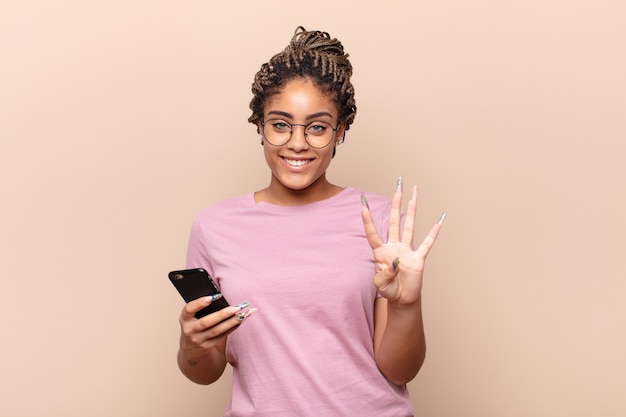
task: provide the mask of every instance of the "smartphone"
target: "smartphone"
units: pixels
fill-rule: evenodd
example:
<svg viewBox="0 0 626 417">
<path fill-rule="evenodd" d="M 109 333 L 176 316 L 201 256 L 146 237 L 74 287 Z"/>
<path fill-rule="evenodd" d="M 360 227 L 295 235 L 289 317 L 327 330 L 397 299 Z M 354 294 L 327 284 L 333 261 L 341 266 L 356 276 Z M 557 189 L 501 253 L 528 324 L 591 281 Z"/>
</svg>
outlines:
<svg viewBox="0 0 626 417">
<path fill-rule="evenodd" d="M 202 268 L 189 269 L 173 271 L 168 274 L 170 280 L 182 297 L 187 303 L 194 300 L 202 297 L 219 293 L 220 291 L 215 284 L 206 270 Z M 195 315 L 196 318 L 200 318 L 229 306 L 228 301 L 223 297 L 214 301 L 210 305 L 199 311 Z"/>
</svg>

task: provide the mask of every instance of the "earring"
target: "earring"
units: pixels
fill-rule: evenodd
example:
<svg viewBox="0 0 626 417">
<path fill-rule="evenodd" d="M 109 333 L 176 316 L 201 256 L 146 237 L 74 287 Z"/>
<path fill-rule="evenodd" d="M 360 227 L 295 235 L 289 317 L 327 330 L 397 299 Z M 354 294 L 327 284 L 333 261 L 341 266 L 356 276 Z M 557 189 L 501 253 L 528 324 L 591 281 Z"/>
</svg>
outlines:
<svg viewBox="0 0 626 417">
<path fill-rule="evenodd" d="M 339 138 L 338 144 L 342 144 L 344 142 L 345 138 L 345 136 L 343 136 Z"/>
<path fill-rule="evenodd" d="M 261 133 L 259 133 L 259 138 L 261 139 L 260 143 L 262 144 L 260 145 L 264 145 L 263 137 Z"/>
</svg>

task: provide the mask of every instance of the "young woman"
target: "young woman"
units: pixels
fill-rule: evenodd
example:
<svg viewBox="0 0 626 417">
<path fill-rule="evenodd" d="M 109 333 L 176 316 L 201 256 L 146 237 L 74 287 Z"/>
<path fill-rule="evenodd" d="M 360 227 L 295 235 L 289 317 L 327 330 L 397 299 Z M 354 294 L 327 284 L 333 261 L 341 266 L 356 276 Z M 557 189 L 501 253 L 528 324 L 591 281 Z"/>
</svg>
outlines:
<svg viewBox="0 0 626 417">
<path fill-rule="evenodd" d="M 269 185 L 262 190 L 215 204 L 201 212 L 192 226 L 186 266 L 206 268 L 229 300 L 247 301 L 196 320 L 194 313 L 215 301 L 208 297 L 187 303 L 180 316 L 181 333 L 178 363 L 181 370 L 193 382 L 209 385 L 221 376 L 228 362 L 233 368 L 233 391 L 225 416 L 412 416 L 412 406 L 405 385 L 418 373 L 426 353 L 421 308 L 421 287 L 425 259 L 437 236 L 443 216 L 416 250 L 412 249 L 417 192 L 414 186 L 405 217 L 401 222 L 402 182 L 399 178 L 392 199 L 331 183 L 325 175 L 338 145 L 342 143 L 356 113 L 351 65 L 341 43 L 326 33 L 298 28 L 288 47 L 261 67 L 253 82 L 250 121 L 256 126 L 271 175 Z"/>
</svg>

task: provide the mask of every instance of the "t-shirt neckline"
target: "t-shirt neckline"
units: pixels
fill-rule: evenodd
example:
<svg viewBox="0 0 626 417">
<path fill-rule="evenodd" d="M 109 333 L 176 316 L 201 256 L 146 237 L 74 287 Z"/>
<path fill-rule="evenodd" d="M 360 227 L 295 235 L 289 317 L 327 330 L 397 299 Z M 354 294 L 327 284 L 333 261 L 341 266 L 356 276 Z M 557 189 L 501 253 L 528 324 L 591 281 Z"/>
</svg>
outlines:
<svg viewBox="0 0 626 417">
<path fill-rule="evenodd" d="M 349 186 L 346 186 L 338 193 L 328 198 L 314 202 L 301 205 L 289 206 L 280 205 L 266 202 L 255 202 L 255 193 L 253 192 L 246 196 L 246 203 L 250 206 L 262 211 L 277 213 L 285 213 L 300 212 L 318 209 L 318 208 L 328 206 L 347 195 L 355 189 Z"/>
</svg>

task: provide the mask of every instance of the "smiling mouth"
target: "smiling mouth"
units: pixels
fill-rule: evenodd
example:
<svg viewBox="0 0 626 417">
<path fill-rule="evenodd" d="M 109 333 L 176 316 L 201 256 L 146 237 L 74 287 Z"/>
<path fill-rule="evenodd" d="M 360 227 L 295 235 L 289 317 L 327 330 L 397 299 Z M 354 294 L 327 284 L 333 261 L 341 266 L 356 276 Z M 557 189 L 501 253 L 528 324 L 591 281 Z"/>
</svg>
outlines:
<svg viewBox="0 0 626 417">
<path fill-rule="evenodd" d="M 309 159 L 303 160 L 298 160 L 290 159 L 283 157 L 282 159 L 289 165 L 295 167 L 300 167 L 308 164 L 313 161 Z"/>
</svg>

